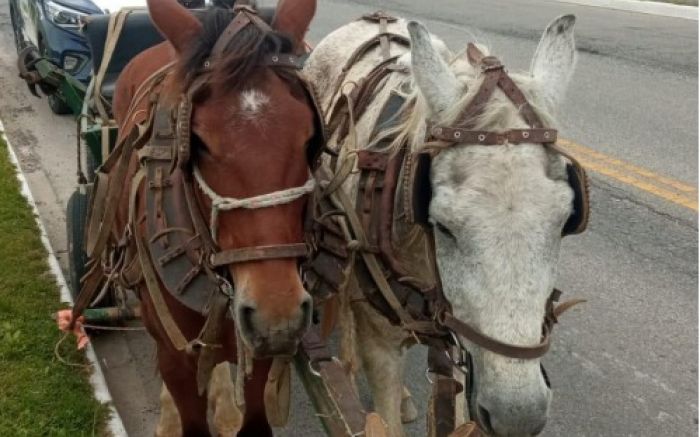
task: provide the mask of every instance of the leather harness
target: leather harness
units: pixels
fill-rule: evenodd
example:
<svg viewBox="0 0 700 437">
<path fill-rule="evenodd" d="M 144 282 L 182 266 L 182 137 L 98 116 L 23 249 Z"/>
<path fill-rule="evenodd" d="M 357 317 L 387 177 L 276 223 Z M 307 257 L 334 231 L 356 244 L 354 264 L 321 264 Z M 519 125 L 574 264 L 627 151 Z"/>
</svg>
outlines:
<svg viewBox="0 0 700 437">
<path fill-rule="evenodd" d="M 471 358 L 459 339 L 459 335 L 489 351 L 512 358 L 531 359 L 542 357 L 549 349 L 551 331 L 559 315 L 582 300 L 574 300 L 555 306 L 561 292 L 555 289 L 547 301 L 541 343 L 530 346 L 512 345 L 487 336 L 454 316 L 441 288 L 434 251 L 432 228 L 427 221 L 427 205 L 430 200 L 429 170 L 431 158 L 441 151 L 456 144 L 499 145 L 503 144 L 540 143 L 566 156 L 572 163 L 573 170 L 569 169 L 570 182 L 580 200 L 574 202 L 576 210 L 565 227 L 564 234 L 583 232 L 588 218 L 587 182 L 583 168 L 570 156 L 554 147 L 558 131 L 545 127 L 524 96 L 495 57 L 485 56 L 471 43 L 467 51 L 470 62 L 482 70 L 484 77 L 481 87 L 459 117 L 455 126 L 431 126 L 426 141 L 426 149 L 410 154 L 405 143 L 395 152 L 387 152 L 394 138 L 383 134 L 397 124 L 412 107 L 399 92 L 392 92 L 377 120 L 374 133 L 375 141 L 370 148 L 358 151 L 356 160 L 348 158 L 338 166 L 337 159 L 342 150 L 331 150 L 333 173 L 317 171 L 317 177 L 324 188 L 313 197 L 309 230 L 315 252 L 304 266 L 309 290 L 315 298 L 323 299 L 338 293 L 347 282 L 348 265 L 353 264 L 363 297 L 392 322 L 401 326 L 417 341 L 430 346 L 428 369 L 436 374 L 431 405 L 431 427 L 438 436 L 445 436 L 455 431 L 454 398 L 463 388 L 453 379 L 453 365 L 469 376 L 471 372 Z M 409 41 L 401 35 L 386 33 L 386 23 L 397 20 L 382 13 L 361 18 L 380 23 L 378 34 L 361 45 L 349 58 L 340 75 L 326 117 L 330 132 L 337 132 L 337 144 L 341 143 L 375 97 L 377 90 L 390 74 L 407 74 L 407 68 L 394 63 L 399 58 L 388 53 L 388 40 L 407 46 Z M 413 277 L 396 254 L 392 238 L 397 222 L 421 225 L 429 264 L 434 274 L 433 281 Z M 477 131 L 470 127 L 473 119 L 480 114 L 497 87 L 519 108 L 529 128 L 509 130 L 505 132 Z M 349 92 L 342 92 L 347 73 L 360 58 L 377 45 L 381 46 L 384 59 Z M 343 191 L 338 189 L 356 165 L 359 172 L 357 200 L 354 205 Z M 468 376 L 465 390 L 469 396 L 471 382 Z M 475 405 L 469 405 L 473 417 Z M 355 263 L 355 252 L 361 260 Z"/>
</svg>

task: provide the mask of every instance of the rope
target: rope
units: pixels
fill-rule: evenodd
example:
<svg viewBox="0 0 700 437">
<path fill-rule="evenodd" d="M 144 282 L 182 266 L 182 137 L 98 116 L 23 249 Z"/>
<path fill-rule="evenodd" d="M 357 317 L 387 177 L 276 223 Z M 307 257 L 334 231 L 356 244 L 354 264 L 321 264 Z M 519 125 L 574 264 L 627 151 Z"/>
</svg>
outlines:
<svg viewBox="0 0 700 437">
<path fill-rule="evenodd" d="M 217 239 L 218 215 L 220 211 L 227 211 L 235 209 L 257 209 L 271 207 L 289 203 L 313 191 L 316 185 L 315 179 L 310 177 L 304 185 L 242 199 L 221 196 L 214 191 L 205 181 L 197 165 L 193 166 L 193 173 L 198 184 L 203 193 L 208 196 L 212 203 L 212 210 L 210 220 L 210 228 L 214 242 Z"/>
<path fill-rule="evenodd" d="M 81 325 L 85 328 L 94 330 L 111 331 L 145 331 L 145 327 L 141 326 L 131 327 L 119 327 L 85 324 Z"/>
<path fill-rule="evenodd" d="M 62 344 L 70 334 L 70 332 L 65 332 L 62 336 L 56 343 L 54 349 L 54 355 L 57 360 L 66 366 L 82 368 L 91 368 L 90 364 L 75 363 L 67 360 L 62 357 L 59 351 L 60 347 Z"/>
</svg>

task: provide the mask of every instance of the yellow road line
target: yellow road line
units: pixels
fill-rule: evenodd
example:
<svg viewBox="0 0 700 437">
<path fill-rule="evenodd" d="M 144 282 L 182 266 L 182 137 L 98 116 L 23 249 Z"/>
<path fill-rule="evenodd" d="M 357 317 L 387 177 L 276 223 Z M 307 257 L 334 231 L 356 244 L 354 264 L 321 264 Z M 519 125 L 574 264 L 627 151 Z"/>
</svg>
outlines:
<svg viewBox="0 0 700 437">
<path fill-rule="evenodd" d="M 671 202 L 698 212 L 698 200 L 696 188 L 684 183 L 655 173 L 650 170 L 630 164 L 608 155 L 593 150 L 568 140 L 559 140 L 558 143 L 570 152 L 588 169 L 637 188 Z"/>
<path fill-rule="evenodd" d="M 671 178 L 657 174 L 650 170 L 620 160 L 613 157 L 573 142 L 568 140 L 563 139 L 558 141 L 559 144 L 576 155 L 583 154 L 597 160 L 601 160 L 608 164 L 623 168 L 627 171 L 634 173 L 642 177 L 656 181 L 680 191 L 698 196 L 698 191 L 697 187 L 693 186 Z"/>
</svg>

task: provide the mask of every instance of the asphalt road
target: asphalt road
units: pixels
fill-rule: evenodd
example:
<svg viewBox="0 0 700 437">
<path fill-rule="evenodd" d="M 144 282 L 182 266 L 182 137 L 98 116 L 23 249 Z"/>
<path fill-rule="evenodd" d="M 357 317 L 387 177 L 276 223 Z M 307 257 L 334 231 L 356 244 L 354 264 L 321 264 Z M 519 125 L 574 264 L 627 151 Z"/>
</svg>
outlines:
<svg viewBox="0 0 700 437">
<path fill-rule="evenodd" d="M 698 264 L 697 210 L 671 202 L 634 178 L 620 176 L 620 172 L 638 165 L 657 180 L 669 177 L 679 184 L 695 186 L 698 180 L 698 22 L 537 0 L 479 1 L 453 0 L 425 1 L 322 0 L 310 36 L 312 41 L 362 14 L 379 8 L 422 21 L 456 50 L 475 39 L 486 44 L 513 70 L 527 68 L 541 31 L 550 20 L 563 13 L 576 13 L 579 64 L 566 102 L 559 115 L 563 137 L 601 153 L 603 162 L 625 161 L 617 173 L 592 172 L 593 215 L 589 231 L 581 236 L 567 238 L 563 245 L 558 286 L 572 296 L 587 298 L 588 304 L 566 314 L 555 332 L 553 347 L 544 361 L 556 392 L 545 436 L 685 436 L 697 434 Z M 0 114 L 30 183 L 54 247 L 66 265 L 63 209 L 75 183 L 75 126 L 70 118 L 53 116 L 44 102 L 31 97 L 17 76 L 6 0 L 0 0 Z M 157 416 L 159 381 L 155 373 L 152 342 L 142 333 L 102 335 L 94 340 L 112 393 L 130 436 L 152 435 Z M 279 435 L 322 436 L 307 398 L 295 380 L 291 423 Z M 424 350 L 412 349 L 406 379 L 419 402 L 427 399 L 428 386 L 423 377 Z M 424 420 L 407 428 L 410 436 L 424 435 Z M 697 200 L 697 190 L 688 194 Z"/>
</svg>

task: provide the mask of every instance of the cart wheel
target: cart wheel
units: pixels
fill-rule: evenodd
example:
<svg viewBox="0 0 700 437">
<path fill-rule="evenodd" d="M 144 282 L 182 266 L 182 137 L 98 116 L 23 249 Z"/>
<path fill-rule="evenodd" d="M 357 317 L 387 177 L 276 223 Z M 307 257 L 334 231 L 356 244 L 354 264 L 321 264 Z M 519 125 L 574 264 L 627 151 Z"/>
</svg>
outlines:
<svg viewBox="0 0 700 437">
<path fill-rule="evenodd" d="M 68 202 L 66 214 L 66 231 L 68 247 L 70 288 L 74 299 L 77 298 L 80 291 L 80 279 L 85 273 L 85 268 L 87 261 L 87 256 L 85 250 L 85 229 L 88 207 L 88 193 L 82 193 L 77 189 L 71 196 Z"/>
<path fill-rule="evenodd" d="M 89 147 L 85 147 L 84 151 L 85 155 L 86 167 L 85 166 L 86 172 L 86 176 L 89 181 L 94 181 L 96 172 L 98 168 L 99 168 L 101 164 L 96 158 Z"/>
<path fill-rule="evenodd" d="M 88 216 L 92 193 L 93 183 L 85 184 L 83 192 L 79 189 L 72 194 L 67 205 L 66 218 L 66 231 L 68 247 L 70 289 L 74 300 L 78 297 L 81 287 L 80 280 L 87 271 L 86 267 L 88 260 L 86 249 L 86 229 Z M 115 296 L 110 292 L 93 307 L 109 307 L 115 305 Z"/>
</svg>

